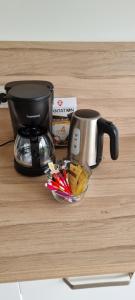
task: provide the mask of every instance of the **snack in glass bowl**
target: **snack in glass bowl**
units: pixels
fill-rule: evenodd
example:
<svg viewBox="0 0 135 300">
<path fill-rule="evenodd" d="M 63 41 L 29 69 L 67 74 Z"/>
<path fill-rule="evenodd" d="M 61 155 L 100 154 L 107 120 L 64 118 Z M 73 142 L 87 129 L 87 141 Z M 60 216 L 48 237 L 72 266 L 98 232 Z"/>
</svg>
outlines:
<svg viewBox="0 0 135 300">
<path fill-rule="evenodd" d="M 55 164 L 51 162 L 49 163 L 48 164 L 48 168 L 46 171 L 46 181 L 45 186 L 51 191 L 53 196 L 57 201 L 61 202 L 74 203 L 79 201 L 84 198 L 84 196 L 88 186 L 89 179 L 91 175 L 91 171 L 89 167 L 80 165 L 81 164 L 74 163 L 68 160 L 63 160 L 65 161 L 59 161 Z"/>
</svg>

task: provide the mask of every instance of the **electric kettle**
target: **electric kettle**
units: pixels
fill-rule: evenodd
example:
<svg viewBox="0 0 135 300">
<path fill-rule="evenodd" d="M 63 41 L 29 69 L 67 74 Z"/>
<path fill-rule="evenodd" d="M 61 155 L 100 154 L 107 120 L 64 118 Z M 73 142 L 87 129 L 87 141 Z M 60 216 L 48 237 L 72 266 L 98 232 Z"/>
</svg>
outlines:
<svg viewBox="0 0 135 300">
<path fill-rule="evenodd" d="M 100 163 L 102 159 L 103 147 L 103 140 L 104 132 L 108 134 L 110 138 L 110 154 L 112 159 L 115 160 L 118 158 L 119 150 L 119 143 L 118 130 L 116 126 L 111 122 L 106 120 L 101 117 L 100 113 L 94 110 L 86 109 L 81 109 L 76 111 L 72 114 L 69 135 L 68 154 L 68 158 L 72 161 L 80 163 L 86 166 L 86 164 L 92 168 L 96 167 Z"/>
</svg>

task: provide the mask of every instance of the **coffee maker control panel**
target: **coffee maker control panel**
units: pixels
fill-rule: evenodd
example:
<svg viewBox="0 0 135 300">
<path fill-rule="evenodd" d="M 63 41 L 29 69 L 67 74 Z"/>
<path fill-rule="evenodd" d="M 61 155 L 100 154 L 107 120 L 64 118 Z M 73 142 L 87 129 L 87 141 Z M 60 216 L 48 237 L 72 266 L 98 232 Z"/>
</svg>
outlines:
<svg viewBox="0 0 135 300">
<path fill-rule="evenodd" d="M 72 140 L 71 153 L 74 155 L 78 155 L 80 151 L 80 129 L 78 128 L 74 128 L 73 133 Z"/>
</svg>

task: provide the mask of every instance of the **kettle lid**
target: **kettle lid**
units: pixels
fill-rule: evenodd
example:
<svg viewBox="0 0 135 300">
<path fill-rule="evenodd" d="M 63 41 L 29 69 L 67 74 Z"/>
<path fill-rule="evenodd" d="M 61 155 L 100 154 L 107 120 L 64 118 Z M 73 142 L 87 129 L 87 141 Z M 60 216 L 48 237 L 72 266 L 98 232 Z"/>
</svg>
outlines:
<svg viewBox="0 0 135 300">
<path fill-rule="evenodd" d="M 100 117 L 100 113 L 97 111 L 89 109 L 82 109 L 75 111 L 75 116 L 79 117 L 80 118 L 87 118 L 92 119 L 99 118 Z"/>
</svg>

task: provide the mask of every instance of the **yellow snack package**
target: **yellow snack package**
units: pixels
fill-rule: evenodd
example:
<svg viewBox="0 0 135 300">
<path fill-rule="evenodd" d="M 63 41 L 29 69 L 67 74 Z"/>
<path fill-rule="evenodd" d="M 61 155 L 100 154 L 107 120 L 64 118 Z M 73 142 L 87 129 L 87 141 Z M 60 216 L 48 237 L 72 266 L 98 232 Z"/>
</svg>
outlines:
<svg viewBox="0 0 135 300">
<path fill-rule="evenodd" d="M 76 190 L 75 194 L 78 195 L 85 191 L 86 188 L 88 183 L 89 177 L 87 172 L 82 168 L 82 171 L 78 179 Z"/>
<path fill-rule="evenodd" d="M 71 162 L 69 172 L 69 181 L 71 188 L 73 194 L 77 193 L 76 192 L 78 180 L 80 175 L 82 171 L 82 169 L 80 165 L 73 165 Z"/>
<path fill-rule="evenodd" d="M 69 176 L 69 181 L 73 195 L 78 195 L 85 191 L 86 187 L 87 187 L 89 178 L 91 173 L 82 166 L 78 164 L 79 165 L 75 165 L 71 163 L 70 165 Z"/>
</svg>

